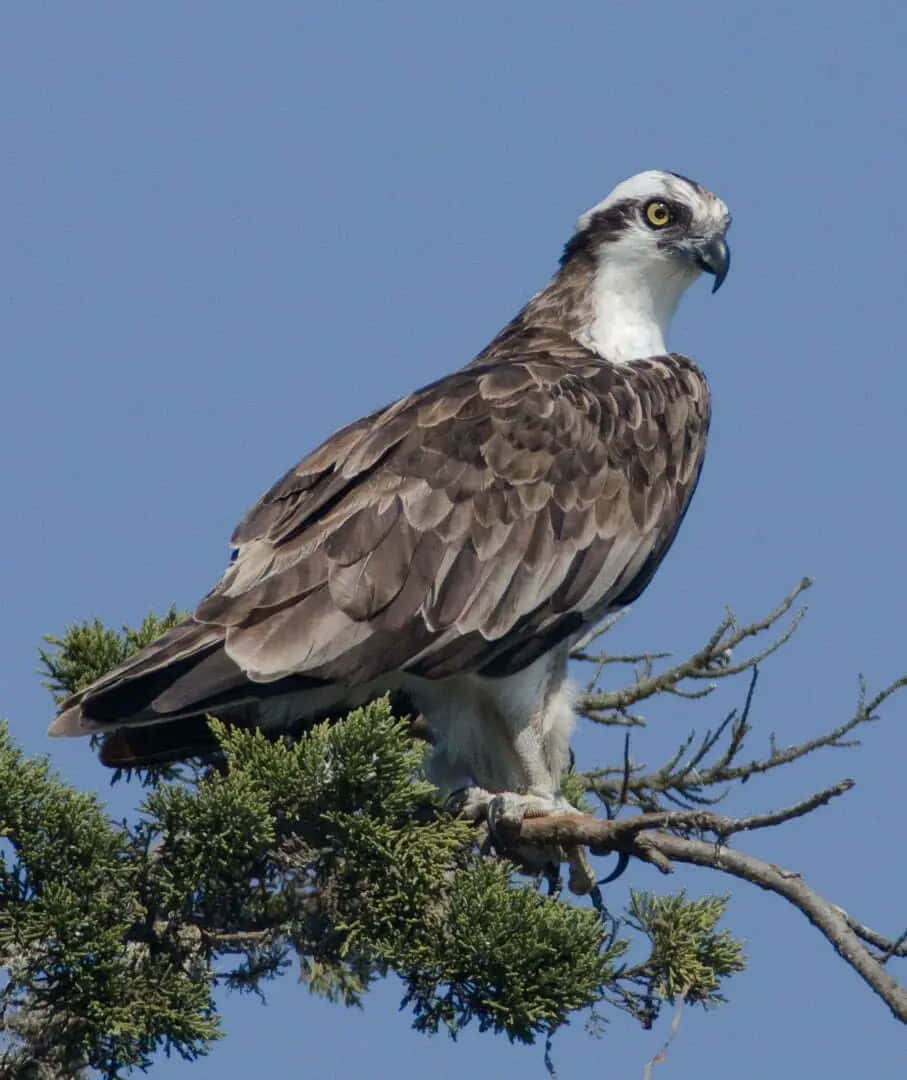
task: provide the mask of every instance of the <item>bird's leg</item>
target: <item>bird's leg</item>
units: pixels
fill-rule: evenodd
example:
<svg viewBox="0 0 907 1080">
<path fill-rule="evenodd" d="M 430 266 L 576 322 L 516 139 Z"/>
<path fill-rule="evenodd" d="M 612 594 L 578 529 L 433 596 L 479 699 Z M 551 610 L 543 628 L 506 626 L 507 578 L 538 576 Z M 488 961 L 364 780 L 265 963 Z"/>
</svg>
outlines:
<svg viewBox="0 0 907 1080">
<path fill-rule="evenodd" d="M 567 859 L 570 869 L 568 884 L 571 892 L 575 895 L 588 895 L 596 886 L 596 879 L 584 848 L 580 845 L 569 845 L 564 848 L 567 855 Z"/>
<path fill-rule="evenodd" d="M 561 794 L 550 797 L 509 792 L 495 794 L 475 785 L 454 791 L 445 802 L 445 810 L 476 822 L 487 821 L 488 837 L 499 854 L 512 856 L 533 872 L 541 871 L 546 874 L 563 862 L 569 865 L 569 889 L 576 895 L 587 895 L 595 887 L 595 878 L 584 849 L 575 845 L 542 847 L 536 844 L 520 843 L 519 839 L 523 818 L 545 816 L 555 812 L 579 813 Z"/>
<path fill-rule="evenodd" d="M 478 786 L 469 786 L 460 788 L 452 792 L 444 801 L 444 810 L 455 816 L 461 816 L 472 821 L 487 821 L 489 805 L 495 796 L 490 792 Z"/>
<path fill-rule="evenodd" d="M 565 861 L 569 864 L 569 889 L 576 895 L 587 895 L 595 887 L 595 877 L 583 847 L 578 845 L 553 845 L 545 847 L 534 844 L 521 843 L 519 839 L 523 820 L 527 817 L 547 816 L 553 812 L 579 812 L 560 794 L 551 799 L 538 796 L 504 793 L 493 797 L 488 805 L 487 816 L 490 835 L 500 853 L 516 856 L 521 863 L 534 870 L 547 868 Z"/>
</svg>

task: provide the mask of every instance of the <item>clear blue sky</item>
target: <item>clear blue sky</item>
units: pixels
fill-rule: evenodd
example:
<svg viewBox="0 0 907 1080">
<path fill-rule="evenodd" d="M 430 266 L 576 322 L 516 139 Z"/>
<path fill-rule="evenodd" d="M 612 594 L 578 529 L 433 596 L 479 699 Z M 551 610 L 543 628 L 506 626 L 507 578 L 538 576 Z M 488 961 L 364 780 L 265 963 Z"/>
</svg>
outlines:
<svg viewBox="0 0 907 1080">
<path fill-rule="evenodd" d="M 658 166 L 696 177 L 732 208 L 734 268 L 719 295 L 695 285 L 675 321 L 672 346 L 696 357 L 712 379 L 715 418 L 704 478 L 673 553 L 611 645 L 689 650 L 731 604 L 742 617 L 761 614 L 804 573 L 817 577 L 806 625 L 784 654 L 763 669 L 752 750 L 803 740 L 850 714 L 860 670 L 876 685 L 905 671 L 905 367 L 901 335 L 907 242 L 905 78 L 906 9 L 899 3 L 409 2 L 128 4 L 88 2 L 4 4 L 0 19 L 0 203 L 2 207 L 0 455 L 4 553 L 0 584 L 1 709 L 28 751 L 49 753 L 68 780 L 107 795 L 113 812 L 124 813 L 135 793 L 108 783 L 84 742 L 48 743 L 51 702 L 34 673 L 39 636 L 96 614 L 115 624 L 139 619 L 150 607 L 192 606 L 221 573 L 230 529 L 260 492 L 334 427 L 466 362 L 548 277 L 576 216 L 627 174 Z M 702 871 L 679 872 L 672 883 L 639 866 L 618 885 L 734 892 L 728 924 L 748 941 L 749 970 L 730 984 L 731 1003 L 711 1015 L 688 1009 L 658 1078 L 895 1075 L 904 1064 L 907 1033 L 799 914 L 753 889 Z M 412 1034 L 393 984 L 376 990 L 361 1013 L 324 1005 L 290 977 L 274 987 L 268 1008 L 238 997 L 223 1001 L 228 1038 L 201 1064 L 160 1061 L 156 1078 L 273 1076 L 544 1077 L 541 1051 L 469 1033 L 457 1045 Z M 907 922 L 902 826 L 907 700 L 894 701 L 858 751 L 836 753 L 743 787 L 731 810 L 773 808 L 848 774 L 859 786 L 821 814 L 739 845 L 801 871 L 813 885 L 875 927 L 897 935 Z M 554 1042 L 561 1077 L 637 1077 L 667 1032 L 643 1033 L 618 1014 L 603 1041 L 590 1040 L 579 1021 Z M 655 764 L 694 725 L 712 725 L 731 701 L 665 709 L 636 753 Z M 580 765 L 614 761 L 621 741 L 612 730 L 579 732 Z"/>
</svg>

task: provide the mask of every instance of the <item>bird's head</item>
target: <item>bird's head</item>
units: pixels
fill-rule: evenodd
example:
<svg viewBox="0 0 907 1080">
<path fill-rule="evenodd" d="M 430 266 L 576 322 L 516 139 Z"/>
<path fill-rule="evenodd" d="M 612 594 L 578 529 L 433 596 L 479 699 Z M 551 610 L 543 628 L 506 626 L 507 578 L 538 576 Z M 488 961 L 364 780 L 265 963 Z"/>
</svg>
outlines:
<svg viewBox="0 0 907 1080">
<path fill-rule="evenodd" d="M 571 331 L 577 339 L 602 356 L 617 362 L 664 352 L 669 324 L 683 291 L 704 271 L 714 275 L 714 292 L 724 281 L 731 261 L 725 237 L 730 224 L 729 210 L 719 198 L 685 176 L 651 169 L 619 183 L 604 200 L 580 216 L 575 233 L 567 245 L 553 287 L 567 298 L 554 306 L 572 315 Z M 544 293 L 536 306 L 545 307 Z"/>
<path fill-rule="evenodd" d="M 629 273 L 635 270 L 651 278 L 674 279 L 682 290 L 703 271 L 715 275 L 713 293 L 722 285 L 729 267 L 730 256 L 725 237 L 731 221 L 729 212 L 722 200 L 692 180 L 670 172 L 649 169 L 618 184 L 604 200 L 580 216 L 575 234 L 565 249 L 564 261 L 580 250 L 598 261 L 624 265 Z"/>
</svg>

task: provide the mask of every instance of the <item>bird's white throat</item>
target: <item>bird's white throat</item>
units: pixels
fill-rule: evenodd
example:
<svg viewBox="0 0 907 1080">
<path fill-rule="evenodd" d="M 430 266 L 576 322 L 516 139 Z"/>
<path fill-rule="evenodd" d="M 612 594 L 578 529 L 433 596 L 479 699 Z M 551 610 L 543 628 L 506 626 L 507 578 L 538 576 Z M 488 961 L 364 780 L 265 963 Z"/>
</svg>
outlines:
<svg viewBox="0 0 907 1080">
<path fill-rule="evenodd" d="M 580 335 L 582 343 L 606 359 L 619 362 L 665 353 L 668 328 L 682 293 L 699 274 L 695 269 L 688 270 L 668 261 L 655 263 L 636 259 L 606 257 L 601 259 L 590 285 L 592 319 Z"/>
</svg>

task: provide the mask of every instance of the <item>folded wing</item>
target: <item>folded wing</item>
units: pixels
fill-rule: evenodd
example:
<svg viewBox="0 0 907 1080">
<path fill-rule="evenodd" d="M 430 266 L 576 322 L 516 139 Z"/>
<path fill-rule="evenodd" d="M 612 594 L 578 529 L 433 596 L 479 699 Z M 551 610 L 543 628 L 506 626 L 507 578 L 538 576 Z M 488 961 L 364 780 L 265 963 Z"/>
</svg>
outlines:
<svg viewBox="0 0 907 1080">
<path fill-rule="evenodd" d="M 603 362 L 567 337 L 548 334 L 533 345 L 523 337 L 519 354 L 471 365 L 336 433 L 290 471 L 251 509 L 234 533 L 235 557 L 224 576 L 187 622 L 70 701 L 53 729 L 62 734 L 183 715 L 224 702 L 290 685 L 361 684 L 398 669 L 434 679 L 471 670 L 503 675 L 520 669 L 567 636 L 636 596 L 650 579 L 677 531 L 699 475 L 709 417 L 708 387 L 696 366 L 674 354 L 620 365 Z"/>
<path fill-rule="evenodd" d="M 570 350 L 466 368 L 337 434 L 293 469 L 254 506 L 233 535 L 238 552 L 234 565 L 195 613 L 200 623 L 224 629 L 227 653 L 255 681 L 270 681 L 296 672 L 327 681 L 362 683 L 398 667 L 432 678 L 485 666 L 516 650 L 520 667 L 553 643 L 552 635 L 632 597 L 648 579 L 673 538 L 698 477 L 708 419 L 707 391 L 701 374 L 681 357 L 659 357 L 622 367 L 598 361 L 573 344 Z"/>
</svg>

